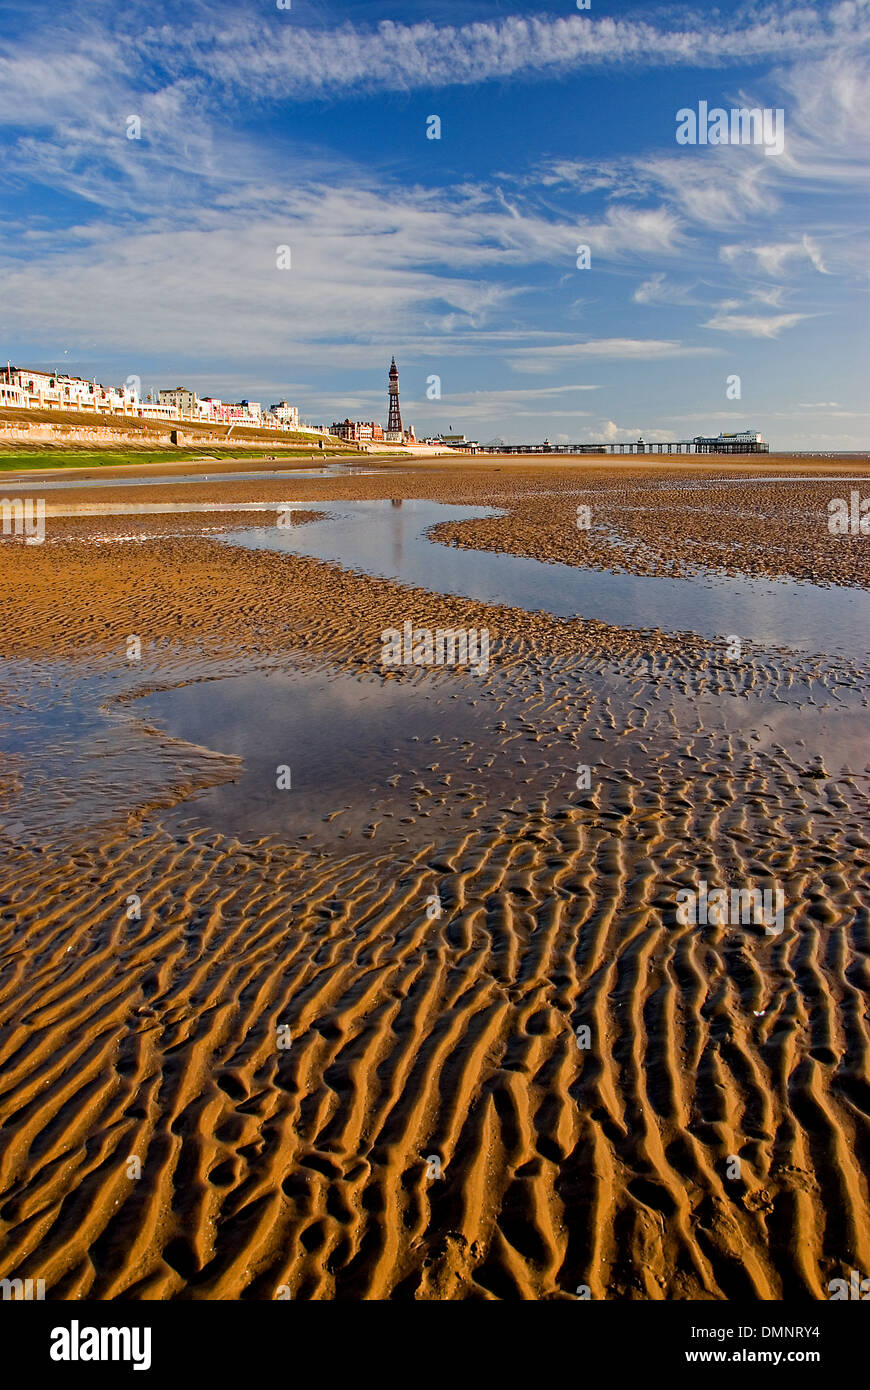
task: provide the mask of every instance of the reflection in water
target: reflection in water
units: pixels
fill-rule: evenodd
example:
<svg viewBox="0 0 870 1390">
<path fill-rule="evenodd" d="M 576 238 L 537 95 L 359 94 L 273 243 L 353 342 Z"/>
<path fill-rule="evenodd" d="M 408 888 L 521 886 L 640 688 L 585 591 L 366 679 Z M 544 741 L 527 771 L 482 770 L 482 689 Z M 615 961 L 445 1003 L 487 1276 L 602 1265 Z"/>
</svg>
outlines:
<svg viewBox="0 0 870 1390">
<path fill-rule="evenodd" d="M 611 677 L 596 678 L 598 700 L 587 708 L 585 721 L 575 720 L 577 685 L 557 677 L 537 718 L 537 737 L 529 738 L 528 710 L 503 698 L 505 686 L 456 673 L 448 681 L 386 682 L 373 675 L 309 672 L 256 671 L 246 675 L 200 681 L 135 700 L 128 711 L 187 742 L 242 759 L 231 778 L 186 800 L 178 815 L 240 838 L 328 841 L 426 842 L 446 823 L 456 828 L 475 818 L 474 805 L 504 807 L 518 797 L 527 805 L 543 796 L 551 813 L 577 804 L 576 763 L 597 764 L 610 708 Z M 833 706 L 808 705 L 798 689 L 787 703 L 753 691 L 744 701 L 727 694 L 669 692 L 664 702 L 647 690 L 644 738 L 667 747 L 675 727 L 690 727 L 695 718 L 713 739 L 735 737 L 734 759 L 745 757 L 747 737 L 758 754 L 787 750 L 799 777 L 821 760 L 829 777 L 849 771 L 866 782 L 866 716 L 854 696 Z M 649 765 L 647 751 L 630 738 L 609 744 L 608 767 L 644 775 Z M 289 785 L 280 789 L 277 768 L 287 768 Z M 566 723 L 573 725 L 569 750 L 563 734 Z"/>
<path fill-rule="evenodd" d="M 375 821 L 399 836 L 406 835 L 417 787 L 429 783 L 421 801 L 421 830 L 436 807 L 449 804 L 461 815 L 469 795 L 468 740 L 491 745 L 496 712 L 481 705 L 476 681 L 455 676 L 444 689 L 381 680 L 377 677 L 295 671 L 252 674 L 200 682 L 146 696 L 129 707 L 136 717 L 163 727 L 174 737 L 244 759 L 232 782 L 213 787 L 185 803 L 184 813 L 226 833 L 251 837 L 274 835 L 288 843 L 295 839 L 340 839 L 364 834 Z M 279 787 L 278 768 L 288 769 Z"/>
<path fill-rule="evenodd" d="M 398 572 L 403 568 L 403 540 L 404 526 L 402 517 L 393 515 L 392 522 L 392 558 L 394 567 Z M 391 499 L 391 508 L 394 512 L 402 508 L 402 499 Z"/>
<path fill-rule="evenodd" d="M 712 638 L 736 633 L 744 640 L 823 653 L 846 652 L 857 659 L 867 652 L 870 627 L 870 594 L 862 590 L 819 586 L 804 582 L 707 574 L 683 579 L 646 577 L 542 562 L 525 557 L 453 548 L 429 541 L 426 529 L 442 522 L 499 515 L 494 509 L 407 499 L 399 510 L 386 501 L 324 501 L 292 504 L 299 510 L 329 510 L 329 516 L 289 533 L 274 527 L 239 530 L 218 538 L 226 543 L 309 556 L 412 586 L 532 611 L 543 610 L 564 618 L 579 616 L 637 629 L 657 628 L 669 632 L 691 631 Z"/>
</svg>

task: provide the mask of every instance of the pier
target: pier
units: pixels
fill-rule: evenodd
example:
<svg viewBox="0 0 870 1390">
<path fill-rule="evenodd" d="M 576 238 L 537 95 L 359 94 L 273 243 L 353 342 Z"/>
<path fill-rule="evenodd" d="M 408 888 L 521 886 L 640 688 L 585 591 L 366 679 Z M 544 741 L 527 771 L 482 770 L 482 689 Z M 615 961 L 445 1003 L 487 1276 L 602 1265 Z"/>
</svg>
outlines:
<svg viewBox="0 0 870 1390">
<path fill-rule="evenodd" d="M 636 443 L 552 444 L 547 440 L 537 445 L 481 445 L 472 443 L 449 446 L 460 452 L 529 455 L 629 455 L 764 454 L 769 452 L 769 445 L 757 431 L 744 431 L 739 433 L 709 437 L 698 436 L 691 440 L 646 442 L 641 437 Z"/>
</svg>

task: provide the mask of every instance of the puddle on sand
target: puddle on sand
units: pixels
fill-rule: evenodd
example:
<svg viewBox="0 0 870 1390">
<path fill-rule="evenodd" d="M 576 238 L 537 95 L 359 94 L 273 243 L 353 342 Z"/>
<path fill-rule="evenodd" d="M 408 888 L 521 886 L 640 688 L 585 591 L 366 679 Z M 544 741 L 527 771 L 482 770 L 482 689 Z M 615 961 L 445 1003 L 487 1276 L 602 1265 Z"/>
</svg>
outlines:
<svg viewBox="0 0 870 1390">
<path fill-rule="evenodd" d="M 853 772 L 866 785 L 865 710 L 856 708 L 780 707 L 758 695 L 744 702 L 730 697 L 682 696 L 667 688 L 648 690 L 643 728 L 605 736 L 601 706 L 586 709 L 586 695 L 574 678 L 563 691 L 554 686 L 537 717 L 498 681 L 453 675 L 445 680 L 387 681 L 368 675 L 260 672 L 203 681 L 137 699 L 129 711 L 174 738 L 243 760 L 232 778 L 195 795 L 171 813 L 167 824 L 196 824 L 248 841 L 267 836 L 285 843 L 348 841 L 351 849 L 361 849 L 374 837 L 375 848 L 442 837 L 447 826 L 456 834 L 519 800 L 524 807 L 541 800 L 552 814 L 577 806 L 576 768 L 582 762 L 616 780 L 648 777 L 650 753 L 638 751 L 638 741 L 685 750 L 733 738 L 736 763 L 743 767 L 746 749 L 779 750 L 802 777 L 820 757 L 830 778 Z M 277 788 L 277 770 L 289 766 L 291 788 Z M 610 681 L 594 682 L 605 701 Z"/>
<path fill-rule="evenodd" d="M 757 765 L 745 775 L 747 751 L 785 755 L 797 778 L 812 777 L 818 758 L 835 780 L 848 770 L 866 786 L 866 706 L 837 701 L 811 705 L 797 688 L 788 706 L 751 691 L 745 700 L 728 695 L 680 694 L 667 679 L 643 677 L 625 728 L 612 727 L 612 697 L 625 697 L 625 675 L 589 675 L 581 663 L 557 668 L 543 693 L 535 684 L 534 698 L 492 669 L 488 675 L 422 673 L 412 680 L 325 671 L 260 669 L 240 674 L 194 661 L 179 668 L 175 678 L 189 683 L 137 696 L 143 680 L 166 678 L 166 670 L 87 673 L 61 663 L 7 662 L 0 708 L 0 847 L 97 840 L 119 823 L 137 837 L 139 808 L 153 808 L 163 829 L 184 839 L 192 828 L 250 841 L 264 838 L 317 851 L 343 843 L 345 853 L 378 853 L 459 839 L 513 808 L 546 805 L 549 816 L 569 812 L 578 805 L 577 766 L 597 768 L 604 784 L 620 788 L 630 772 L 636 787 L 649 779 L 650 768 L 691 754 L 691 776 L 707 776 L 712 747 L 734 736 L 719 749 L 736 775 L 758 777 Z M 291 787 L 278 789 L 277 769 L 289 766 Z"/>
<path fill-rule="evenodd" d="M 427 840 L 446 824 L 472 819 L 487 796 L 516 796 L 510 767 L 497 762 L 499 708 L 482 697 L 481 678 L 469 675 L 411 681 L 304 670 L 209 675 L 201 664 L 190 670 L 188 684 L 116 702 L 141 680 L 140 672 L 84 675 L 51 663 L 10 662 L 0 710 L 0 765 L 10 779 L 9 797 L 0 797 L 0 841 L 48 843 L 128 817 L 141 804 L 163 805 L 159 817 L 168 828 L 193 821 L 200 827 L 251 840 L 267 836 L 289 844 L 311 840 L 318 844 L 348 839 L 359 849 L 369 844 L 371 823 L 378 822 L 377 843 Z M 277 788 L 277 768 L 290 767 L 290 789 Z"/>
<path fill-rule="evenodd" d="M 344 502 L 323 499 L 316 503 L 292 503 L 294 512 L 329 508 L 329 517 L 299 526 L 243 529 L 218 537 L 220 541 L 249 548 L 282 551 L 335 563 L 343 568 L 434 591 L 531 611 L 542 610 L 563 618 L 586 617 L 622 627 L 696 633 L 713 639 L 733 634 L 755 643 L 796 648 L 815 653 L 846 653 L 859 660 L 867 653 L 870 627 L 870 594 L 862 590 L 819 586 L 804 582 L 706 574 L 686 579 L 658 578 L 575 567 L 505 554 L 454 548 L 428 540 L 426 530 L 439 523 L 499 515 L 497 509 L 443 504 L 421 500 Z"/>
<path fill-rule="evenodd" d="M 175 738 L 244 760 L 233 780 L 194 794 L 172 816 L 247 840 L 269 836 L 286 843 L 351 839 L 360 848 L 376 835 L 376 843 L 437 835 L 435 828 L 473 818 L 485 799 L 516 796 L 526 788 L 520 783 L 512 789 L 511 773 L 502 760 L 489 774 L 499 742 L 497 704 L 482 699 L 474 677 L 451 677 L 443 683 L 396 681 L 342 674 L 261 672 L 209 680 L 142 697 L 127 707 L 133 715 Z M 278 768 L 290 768 L 290 788 L 278 788 Z"/>
<path fill-rule="evenodd" d="M 114 705 L 114 699 L 140 680 L 140 672 L 131 670 L 110 673 L 84 672 L 74 663 L 24 660 L 4 661 L 0 689 L 0 842 L 47 844 L 101 834 L 101 828 L 125 819 L 140 806 L 172 797 L 171 788 L 190 784 L 197 777 L 204 781 L 218 779 L 233 769 L 226 760 L 171 746 L 169 741 L 132 733 L 128 707 Z"/>
</svg>

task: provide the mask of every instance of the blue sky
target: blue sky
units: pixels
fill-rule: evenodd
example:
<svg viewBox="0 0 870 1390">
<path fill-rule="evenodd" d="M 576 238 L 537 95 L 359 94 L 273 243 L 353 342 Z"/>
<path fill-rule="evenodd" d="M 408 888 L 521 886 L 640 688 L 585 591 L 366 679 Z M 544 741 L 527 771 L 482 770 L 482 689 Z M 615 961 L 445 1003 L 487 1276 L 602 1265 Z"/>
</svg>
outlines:
<svg viewBox="0 0 870 1390">
<path fill-rule="evenodd" d="M 392 353 L 400 365 L 404 417 L 422 434 L 452 429 L 486 441 L 665 439 L 754 426 L 778 448 L 861 449 L 870 445 L 868 394 L 870 0 L 684 5 L 597 0 L 583 13 L 572 0 L 525 6 L 505 0 L 294 1 L 288 11 L 269 0 L 198 4 L 0 2 L 0 118 L 4 173 L 0 225 L 0 354 L 26 366 L 58 366 L 112 383 L 137 374 L 147 388 L 185 383 L 203 393 L 271 402 L 287 395 L 310 421 L 386 417 L 386 378 Z M 678 145 L 676 112 L 709 106 L 783 109 L 786 146 L 779 156 L 752 145 Z M 589 245 L 592 265 L 577 269 L 577 246 Z M 441 140 L 426 139 L 431 115 L 441 118 Z M 277 247 L 290 246 L 292 267 L 278 269 Z M 431 376 L 441 378 L 441 400 L 426 399 Z M 739 375 L 741 399 L 728 399 L 727 379 Z M 141 121 L 141 139 L 127 139 L 129 116 Z"/>
</svg>

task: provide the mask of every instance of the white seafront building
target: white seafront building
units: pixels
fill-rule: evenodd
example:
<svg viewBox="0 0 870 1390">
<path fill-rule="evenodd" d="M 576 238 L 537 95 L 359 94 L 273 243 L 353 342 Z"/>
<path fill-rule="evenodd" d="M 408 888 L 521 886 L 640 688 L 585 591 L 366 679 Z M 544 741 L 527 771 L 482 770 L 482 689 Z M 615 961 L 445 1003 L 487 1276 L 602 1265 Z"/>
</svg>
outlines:
<svg viewBox="0 0 870 1390">
<path fill-rule="evenodd" d="M 130 413 L 138 403 L 138 393 L 131 386 L 105 387 L 92 380 L 56 372 L 45 372 L 8 365 L 0 370 L 0 404 L 11 408 L 58 409 L 62 410 Z"/>
<path fill-rule="evenodd" d="M 137 418 L 222 424 L 280 431 L 299 430 L 299 409 L 283 400 L 264 413 L 259 402 L 244 400 L 237 403 L 226 403 L 214 397 L 200 399 L 195 392 L 183 386 L 158 390 L 157 401 L 141 397 L 136 378 L 128 378 L 128 383 L 120 387 L 106 387 L 92 380 L 57 372 L 50 372 L 13 366 L 9 363 L 0 369 L 0 408 L 120 414 Z"/>
</svg>

